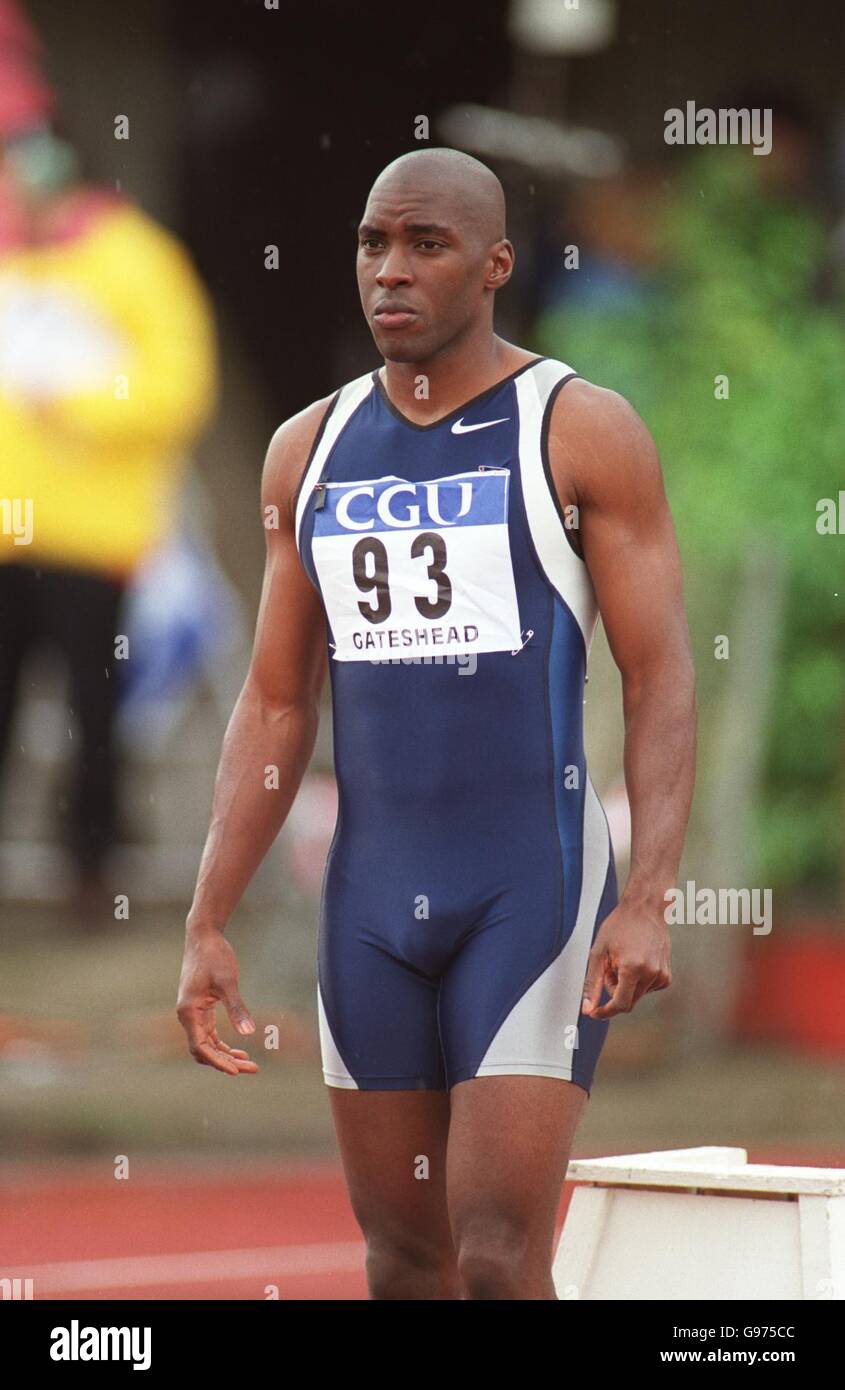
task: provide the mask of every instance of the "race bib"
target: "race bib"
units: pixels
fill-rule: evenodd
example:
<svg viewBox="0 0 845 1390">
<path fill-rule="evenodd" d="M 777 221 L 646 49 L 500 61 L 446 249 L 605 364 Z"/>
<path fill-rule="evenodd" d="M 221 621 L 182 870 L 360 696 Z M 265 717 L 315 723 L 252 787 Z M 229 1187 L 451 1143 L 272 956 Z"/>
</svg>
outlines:
<svg viewBox="0 0 845 1390">
<path fill-rule="evenodd" d="M 443 656 L 517 649 L 522 641 L 507 523 L 510 469 L 483 468 L 419 484 L 393 476 L 359 482 L 321 483 L 316 486 L 312 554 L 333 636 L 335 660 L 356 661 L 393 657 Z"/>
</svg>

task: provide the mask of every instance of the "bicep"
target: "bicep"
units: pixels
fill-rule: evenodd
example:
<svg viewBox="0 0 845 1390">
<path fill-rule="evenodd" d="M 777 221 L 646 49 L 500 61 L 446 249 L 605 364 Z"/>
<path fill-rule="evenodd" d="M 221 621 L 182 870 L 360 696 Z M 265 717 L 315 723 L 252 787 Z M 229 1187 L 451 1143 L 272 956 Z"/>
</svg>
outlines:
<svg viewBox="0 0 845 1390">
<path fill-rule="evenodd" d="M 262 482 L 262 516 L 265 525 L 266 559 L 249 680 L 262 697 L 275 706 L 317 701 L 327 670 L 326 618 L 320 596 L 305 571 L 296 542 L 294 499 L 314 439 L 324 414 L 325 402 L 319 402 L 280 428 L 269 447 Z"/>
<path fill-rule="evenodd" d="M 600 516 L 584 524 L 583 538 L 585 558 L 592 580 L 611 652 L 622 674 L 634 676 L 668 653 L 687 646 L 686 623 L 683 610 L 681 570 L 676 539 L 666 499 L 655 496 L 650 512 L 636 526 L 637 517 Z"/>
<path fill-rule="evenodd" d="M 582 548 L 613 657 L 624 676 L 636 677 L 654 664 L 689 653 L 689 639 L 684 608 L 680 556 L 656 447 L 651 435 L 632 407 L 614 392 L 600 392 L 600 398 L 576 414 L 575 428 Z"/>
<path fill-rule="evenodd" d="M 249 679 L 267 701 L 275 705 L 288 705 L 317 700 L 323 685 L 327 667 L 325 616 L 319 597 L 302 566 L 292 530 L 286 526 L 269 539 Z"/>
</svg>

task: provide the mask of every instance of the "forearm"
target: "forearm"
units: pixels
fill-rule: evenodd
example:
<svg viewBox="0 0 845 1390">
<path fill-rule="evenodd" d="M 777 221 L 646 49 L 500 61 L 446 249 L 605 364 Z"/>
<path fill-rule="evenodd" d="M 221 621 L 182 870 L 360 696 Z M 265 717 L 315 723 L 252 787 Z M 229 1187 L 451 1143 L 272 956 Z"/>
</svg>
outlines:
<svg viewBox="0 0 845 1390">
<path fill-rule="evenodd" d="M 625 900 L 646 903 L 663 911 L 665 893 L 676 884 L 694 785 L 697 711 L 692 663 L 671 661 L 652 669 L 638 679 L 623 676 L 625 720 L 624 768 L 632 825 L 630 871 L 624 894 Z"/>
<path fill-rule="evenodd" d="M 210 825 L 200 866 L 193 902 L 188 917 L 188 930 L 222 930 L 287 817 L 314 748 L 319 720 L 318 702 L 274 705 L 247 683 L 241 693 L 226 732 L 215 785 Z"/>
</svg>

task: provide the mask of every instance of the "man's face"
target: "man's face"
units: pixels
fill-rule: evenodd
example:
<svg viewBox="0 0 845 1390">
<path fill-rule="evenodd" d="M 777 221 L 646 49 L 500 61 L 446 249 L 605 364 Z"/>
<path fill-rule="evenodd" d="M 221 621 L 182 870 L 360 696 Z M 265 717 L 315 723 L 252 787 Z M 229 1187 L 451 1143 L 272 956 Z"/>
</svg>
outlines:
<svg viewBox="0 0 845 1390">
<path fill-rule="evenodd" d="M 461 223 L 454 201 L 432 190 L 422 191 L 388 182 L 372 191 L 359 230 L 357 276 L 363 310 L 380 352 L 388 360 L 410 362 L 427 360 L 459 336 L 478 317 L 485 300 L 485 276 L 491 265 L 491 249 Z"/>
</svg>

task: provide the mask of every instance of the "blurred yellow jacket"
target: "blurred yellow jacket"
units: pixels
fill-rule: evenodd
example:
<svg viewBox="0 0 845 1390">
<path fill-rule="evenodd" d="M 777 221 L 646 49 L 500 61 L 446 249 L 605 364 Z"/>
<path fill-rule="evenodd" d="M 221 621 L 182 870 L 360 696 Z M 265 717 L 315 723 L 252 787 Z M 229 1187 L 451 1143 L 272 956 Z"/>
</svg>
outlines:
<svg viewBox="0 0 845 1390">
<path fill-rule="evenodd" d="M 98 211 L 74 238 L 15 249 L 0 258 L 0 562 L 56 564 L 127 577 L 167 530 L 190 443 L 208 418 L 216 391 L 214 328 L 210 303 L 188 257 L 175 238 L 129 203 L 115 200 Z"/>
</svg>

